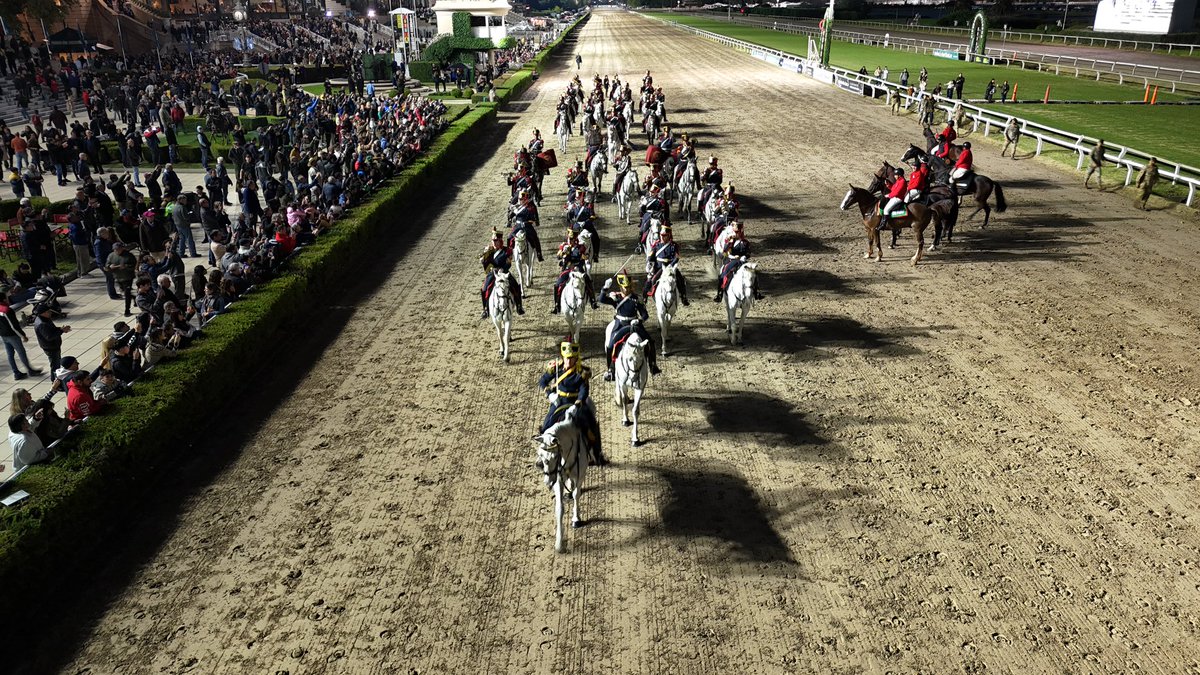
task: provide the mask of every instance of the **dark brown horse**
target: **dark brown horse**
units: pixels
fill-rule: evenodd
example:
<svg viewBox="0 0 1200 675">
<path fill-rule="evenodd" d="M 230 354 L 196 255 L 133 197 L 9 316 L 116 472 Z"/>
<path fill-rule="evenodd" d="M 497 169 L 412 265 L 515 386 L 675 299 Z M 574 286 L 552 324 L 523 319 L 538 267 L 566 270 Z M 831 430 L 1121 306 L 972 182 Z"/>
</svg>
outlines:
<svg viewBox="0 0 1200 675">
<path fill-rule="evenodd" d="M 943 240 L 947 243 L 951 242 L 959 211 L 958 195 L 954 187 L 949 185 L 934 185 L 927 193 L 923 202 L 938 213 L 941 228 L 935 228 L 935 240 L 928 249 L 933 252 L 940 246 Z M 867 190 L 881 198 L 884 188 L 897 178 L 896 169 L 888 162 L 884 161 L 880 169 L 876 171 Z M 900 230 L 893 229 L 891 242 L 889 248 L 896 249 Z"/>
<path fill-rule="evenodd" d="M 1000 214 L 1007 210 L 1007 203 L 1000 183 L 976 172 L 969 172 L 965 180 L 954 186 L 960 196 L 970 196 L 978 207 L 968 218 L 972 218 L 982 210 L 986 215 L 982 227 L 989 225 L 992 208 L 988 202 L 993 193 L 995 194 L 996 210 Z M 945 160 L 924 151 L 911 143 L 909 148 L 901 158 L 900 162 L 907 162 L 917 158 L 929 164 L 935 183 L 951 184 L 950 174 L 957 157 L 957 151 L 952 151 L 953 160 Z"/>
<path fill-rule="evenodd" d="M 851 205 L 858 205 L 866 233 L 868 244 L 868 250 L 864 257 L 878 262 L 882 260 L 882 248 L 879 229 L 880 216 L 880 199 L 867 190 L 851 185 L 840 206 L 841 210 L 848 210 Z M 917 251 L 910 260 L 914 267 L 921 260 L 924 250 L 924 231 L 932 221 L 935 226 L 935 232 L 940 233 L 942 226 L 940 213 L 931 208 L 919 203 L 907 204 L 907 215 L 889 218 L 887 226 L 894 233 L 901 229 L 912 228 L 917 240 Z"/>
</svg>

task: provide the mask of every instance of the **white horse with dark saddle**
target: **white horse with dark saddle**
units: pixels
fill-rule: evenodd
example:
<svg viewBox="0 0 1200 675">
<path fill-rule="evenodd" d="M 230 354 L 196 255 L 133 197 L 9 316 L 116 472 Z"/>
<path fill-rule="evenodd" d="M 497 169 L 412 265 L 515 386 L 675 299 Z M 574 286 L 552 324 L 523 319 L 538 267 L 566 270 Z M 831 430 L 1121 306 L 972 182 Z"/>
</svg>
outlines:
<svg viewBox="0 0 1200 675">
<path fill-rule="evenodd" d="M 556 527 L 555 550 L 559 553 L 566 552 L 564 525 L 564 490 L 572 500 L 572 527 L 580 527 L 583 523 L 579 515 L 579 501 L 588 463 L 588 455 L 584 440 L 584 432 L 574 423 L 579 411 L 573 404 L 565 413 L 564 419 L 540 434 L 533 437 L 536 455 L 535 464 L 543 474 L 544 482 L 553 492 L 555 499 L 555 521 Z"/>
<path fill-rule="evenodd" d="M 589 168 L 589 172 L 592 182 L 592 188 L 593 196 L 600 196 L 603 182 L 608 169 L 608 157 L 603 149 L 599 149 L 593 155 Z"/>
<path fill-rule="evenodd" d="M 567 324 L 568 331 L 573 337 L 574 342 L 578 342 L 581 328 L 584 322 L 586 306 L 586 283 L 584 273 L 573 268 L 569 273 L 569 278 L 561 293 L 559 309 Z"/>
<path fill-rule="evenodd" d="M 657 319 L 660 327 L 661 356 L 668 356 L 667 347 L 668 332 L 678 309 L 679 296 L 675 274 L 678 263 L 676 262 L 664 268 L 658 280 L 655 292 L 655 302 Z"/>
<path fill-rule="evenodd" d="M 631 167 L 626 173 L 621 184 L 618 188 L 617 194 L 618 214 L 618 219 L 624 219 L 627 225 L 630 223 L 633 206 L 637 205 L 639 197 L 639 178 L 636 169 Z"/>
<path fill-rule="evenodd" d="M 741 266 L 730 281 L 725 293 L 725 302 L 727 313 L 727 332 L 730 336 L 731 344 L 740 345 L 743 340 L 743 328 L 754 302 L 754 282 L 756 274 L 757 263 L 747 262 Z"/>
<path fill-rule="evenodd" d="M 517 274 L 517 279 L 522 291 L 523 297 L 528 297 L 528 290 L 532 284 L 534 269 L 535 257 L 533 249 L 526 236 L 525 229 L 520 229 L 514 237 L 514 264 Z"/>
<path fill-rule="evenodd" d="M 690 157 L 685 165 L 676 187 L 680 206 L 680 211 L 686 213 L 688 225 L 692 223 L 692 210 L 695 200 L 698 195 L 698 184 L 695 157 Z"/>
<path fill-rule="evenodd" d="M 489 315 L 494 326 L 500 343 L 499 355 L 503 361 L 508 362 L 511 331 L 513 300 L 509 286 L 510 274 L 503 270 L 497 269 L 494 276 L 494 284 L 488 299 Z"/>
<path fill-rule="evenodd" d="M 556 134 L 559 140 L 560 152 L 567 152 L 568 142 L 571 135 L 571 123 L 569 114 L 565 110 L 560 112 L 556 120 Z"/>
<path fill-rule="evenodd" d="M 631 333 L 624 342 L 615 360 L 614 394 L 616 403 L 622 410 L 622 426 L 631 426 L 631 445 L 637 447 L 640 443 L 638 424 L 640 405 L 646 385 L 649 379 L 649 365 L 645 355 L 646 341 L 636 333 Z"/>
<path fill-rule="evenodd" d="M 655 248 L 661 241 L 661 231 L 663 226 L 661 217 L 652 216 L 648 228 L 643 250 L 646 257 L 646 268 L 648 275 L 653 269 L 653 265 L 651 261 L 653 257 Z"/>
</svg>

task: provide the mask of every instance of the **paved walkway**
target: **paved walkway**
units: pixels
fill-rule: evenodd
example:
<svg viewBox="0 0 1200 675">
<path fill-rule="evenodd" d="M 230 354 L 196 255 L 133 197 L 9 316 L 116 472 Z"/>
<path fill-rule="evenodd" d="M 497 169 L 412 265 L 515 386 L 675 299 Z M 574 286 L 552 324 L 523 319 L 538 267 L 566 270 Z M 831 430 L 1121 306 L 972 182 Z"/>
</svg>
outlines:
<svg viewBox="0 0 1200 675">
<path fill-rule="evenodd" d="M 116 322 L 123 320 L 124 301 L 109 299 L 103 274 L 98 270 L 93 270 L 89 275 L 73 280 L 66 285 L 68 295 L 63 301 L 63 309 L 69 316 L 57 322 L 60 326 L 71 326 L 72 330 L 64 336 L 62 355 L 77 357 L 83 370 L 97 368 L 100 357 L 100 343 L 111 333 Z M 38 398 L 50 389 L 48 360 L 38 345 L 31 325 L 23 329 L 29 339 L 25 346 L 32 366 L 47 371 L 40 379 L 32 377 L 18 381 L 5 361 L 0 367 L 0 399 L 7 407 L 11 402 L 13 392 L 18 388 L 25 388 Z M 74 182 L 60 188 L 50 174 L 47 178 L 47 196 L 52 200 L 72 199 L 80 183 Z M 197 169 L 177 169 L 185 190 L 202 182 L 203 172 Z M 5 467 L 0 473 L 0 481 L 12 474 L 12 453 L 10 444 L 4 442 L 0 447 L 0 463 Z M 65 392 L 55 395 L 56 408 L 65 416 Z M 193 226 L 199 253 L 201 237 L 198 226 Z M 185 260 L 189 265 L 204 264 L 207 268 L 207 260 Z M 104 167 L 111 173 L 118 173 L 119 163 Z M 14 269 L 16 265 L 5 263 L 5 268 Z M 28 308 L 22 311 L 22 315 L 29 313 Z"/>
</svg>

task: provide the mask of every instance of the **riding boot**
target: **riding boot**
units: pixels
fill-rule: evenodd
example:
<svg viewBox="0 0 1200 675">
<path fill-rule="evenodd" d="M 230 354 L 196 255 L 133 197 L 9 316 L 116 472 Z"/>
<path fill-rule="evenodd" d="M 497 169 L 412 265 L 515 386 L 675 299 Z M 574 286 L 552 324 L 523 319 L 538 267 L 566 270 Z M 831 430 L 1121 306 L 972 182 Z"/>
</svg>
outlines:
<svg viewBox="0 0 1200 675">
<path fill-rule="evenodd" d="M 686 281 L 682 273 L 677 270 L 675 274 L 679 290 L 682 303 L 685 306 L 689 306 L 690 302 L 688 298 L 687 286 Z"/>
<path fill-rule="evenodd" d="M 479 319 L 484 319 L 488 318 L 489 314 L 487 296 L 485 292 L 481 292 L 482 304 L 483 308 L 482 313 Z"/>
<path fill-rule="evenodd" d="M 724 288 L 719 287 L 713 299 L 713 302 L 716 303 L 720 302 L 724 296 Z"/>
<path fill-rule="evenodd" d="M 759 291 L 758 280 L 756 275 L 752 283 L 752 287 L 753 295 L 756 300 L 762 300 L 766 297 Z"/>
<path fill-rule="evenodd" d="M 647 341 L 645 352 L 650 372 L 653 375 L 657 375 L 661 373 L 661 369 L 658 367 L 657 358 L 657 350 L 652 339 Z"/>
</svg>

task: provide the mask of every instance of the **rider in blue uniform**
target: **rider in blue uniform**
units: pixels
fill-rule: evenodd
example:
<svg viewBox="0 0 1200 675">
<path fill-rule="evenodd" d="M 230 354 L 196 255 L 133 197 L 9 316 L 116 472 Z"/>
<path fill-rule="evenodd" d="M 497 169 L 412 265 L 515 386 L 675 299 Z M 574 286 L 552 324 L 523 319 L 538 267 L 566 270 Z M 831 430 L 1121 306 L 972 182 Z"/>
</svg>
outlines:
<svg viewBox="0 0 1200 675">
<path fill-rule="evenodd" d="M 541 428 L 543 433 L 561 419 L 567 408 L 573 405 L 578 406 L 577 425 L 584 434 L 597 465 L 608 464 L 602 450 L 600 429 L 590 402 L 590 388 L 591 370 L 580 362 L 580 346 L 569 338 L 560 343 L 560 358 L 548 363 L 539 380 L 538 386 L 550 399 L 549 409 Z"/>
<path fill-rule="evenodd" d="M 522 191 L 519 196 L 520 202 L 515 208 L 512 215 L 512 227 L 507 240 L 510 250 L 514 244 L 516 234 L 520 231 L 524 231 L 527 239 L 535 251 L 539 262 L 544 261 L 541 243 L 536 228 L 538 221 L 538 210 L 529 195 L 528 191 Z"/>
<path fill-rule="evenodd" d="M 665 267 L 680 262 L 679 251 L 679 245 L 674 241 L 670 227 L 664 227 L 660 232 L 660 240 L 651 253 L 650 261 L 653 266 L 653 270 L 647 282 L 647 297 L 653 297 L 654 292 L 657 288 L 657 282 Z M 675 275 L 682 303 L 686 306 L 690 304 L 687 291 L 686 278 L 676 265 Z"/>
<path fill-rule="evenodd" d="M 736 230 L 737 234 L 730 244 L 726 253 L 727 261 L 723 266 L 719 274 L 718 287 L 714 302 L 720 302 L 724 296 L 725 291 L 736 272 L 748 261 L 750 254 L 749 244 L 745 238 L 742 229 L 742 223 L 734 220 L 733 225 Z M 753 290 L 755 298 L 761 300 L 763 296 L 758 289 L 758 280 L 755 276 Z"/>
<path fill-rule="evenodd" d="M 562 271 L 557 279 L 554 290 L 553 305 L 550 313 L 558 314 L 560 310 L 560 302 L 562 291 L 570 277 L 570 272 L 574 269 L 584 273 L 586 299 L 589 300 L 593 309 L 598 308 L 590 276 L 586 270 L 585 262 L 587 258 L 586 248 L 578 241 L 578 232 L 568 227 L 567 234 L 568 240 L 561 245 L 557 254 Z"/>
<path fill-rule="evenodd" d="M 646 353 L 647 360 L 651 373 L 657 376 L 661 371 L 657 364 L 657 352 L 653 339 L 645 326 L 649 316 L 646 306 L 637 295 L 634 281 L 624 269 L 614 277 L 605 282 L 600 302 L 614 307 L 614 320 L 616 324 L 606 344 L 606 356 L 608 369 L 605 376 L 606 381 L 612 381 L 615 361 L 620 346 L 629 334 L 636 332 L 647 342 Z M 616 291 L 611 290 L 614 280 L 617 287 Z"/>
<path fill-rule="evenodd" d="M 511 248 L 506 246 L 500 232 L 494 229 L 491 243 L 480 258 L 480 262 L 487 273 L 481 292 L 483 311 L 480 319 L 487 318 L 489 314 L 488 305 L 488 299 L 495 281 L 495 274 L 496 270 L 510 271 L 512 256 Z M 522 295 L 519 284 L 514 276 L 510 274 L 508 281 L 511 295 L 517 307 L 518 314 L 524 314 Z"/>
<path fill-rule="evenodd" d="M 529 153 L 532 155 L 536 155 L 542 152 L 544 148 L 544 140 L 542 139 L 540 130 L 536 129 L 534 131 L 534 136 L 528 144 Z"/>
<path fill-rule="evenodd" d="M 598 263 L 600 260 L 600 237 L 595 225 L 595 217 L 594 212 L 589 204 L 582 204 L 575 208 L 573 214 L 573 218 L 570 224 L 571 229 L 577 234 L 587 230 L 591 236 L 591 244 L 594 255 L 594 261 Z"/>
</svg>

